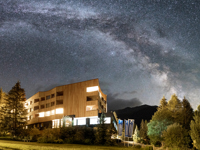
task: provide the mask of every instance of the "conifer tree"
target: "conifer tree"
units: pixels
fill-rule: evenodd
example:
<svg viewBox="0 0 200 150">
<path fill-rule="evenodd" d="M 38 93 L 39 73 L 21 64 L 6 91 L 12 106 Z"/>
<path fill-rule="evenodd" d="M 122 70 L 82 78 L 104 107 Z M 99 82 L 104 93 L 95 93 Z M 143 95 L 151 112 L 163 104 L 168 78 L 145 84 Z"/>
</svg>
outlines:
<svg viewBox="0 0 200 150">
<path fill-rule="evenodd" d="M 165 97 L 164 95 L 160 102 L 160 104 L 158 108 L 160 110 L 167 108 L 167 102 Z"/>
<path fill-rule="evenodd" d="M 25 127 L 26 122 L 26 118 L 27 110 L 25 108 L 25 92 L 23 88 L 22 89 L 19 80 L 15 85 L 9 92 L 7 95 L 5 109 L 6 107 L 6 119 L 10 121 L 10 122 L 7 126 L 12 134 L 14 135 L 12 136 L 18 136 L 23 128 L 24 127 Z"/>
<path fill-rule="evenodd" d="M 186 129 L 189 131 L 190 129 L 190 123 L 193 118 L 194 112 L 193 114 L 193 109 L 190 104 L 188 100 L 184 97 L 183 102 L 182 100 L 182 105 L 183 107 L 182 112 L 180 116 L 181 120 L 181 125 Z"/>
<path fill-rule="evenodd" d="M 140 132 L 137 125 L 136 126 L 133 136 L 133 141 L 137 143 L 139 143 L 141 139 L 140 136 Z"/>
<path fill-rule="evenodd" d="M 143 119 L 142 119 L 140 127 L 140 136 L 143 143 L 145 144 L 149 143 L 149 139 L 147 135 L 148 128 L 147 125 L 147 120 L 143 121 Z"/>
<path fill-rule="evenodd" d="M 197 147 L 195 148 L 200 149 L 200 104 L 197 109 L 194 113 L 194 120 L 191 121 L 190 126 L 191 130 L 190 131 L 190 135 L 192 139 L 194 147 Z"/>
<path fill-rule="evenodd" d="M 175 94 L 174 93 L 171 97 L 171 98 L 168 102 L 168 106 L 167 106 L 171 113 L 171 115 L 173 118 L 174 122 L 176 122 L 180 124 L 181 124 L 181 118 L 180 118 L 182 111 L 182 104 L 181 102 Z"/>
</svg>

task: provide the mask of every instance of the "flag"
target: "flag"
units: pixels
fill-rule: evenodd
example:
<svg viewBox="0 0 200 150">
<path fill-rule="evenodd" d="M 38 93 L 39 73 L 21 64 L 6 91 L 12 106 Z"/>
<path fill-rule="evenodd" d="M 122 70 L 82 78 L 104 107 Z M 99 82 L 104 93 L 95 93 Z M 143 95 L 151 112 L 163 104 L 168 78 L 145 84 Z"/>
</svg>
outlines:
<svg viewBox="0 0 200 150">
<path fill-rule="evenodd" d="M 128 137 L 132 137 L 133 129 L 134 124 L 134 120 L 132 119 L 128 119 L 128 125 L 129 123 L 128 132 Z"/>
<path fill-rule="evenodd" d="M 118 119 L 118 135 L 121 136 L 122 136 L 123 124 L 123 120 Z"/>
<path fill-rule="evenodd" d="M 125 137 L 128 137 L 129 125 L 129 124 L 128 120 L 125 120 Z"/>
</svg>

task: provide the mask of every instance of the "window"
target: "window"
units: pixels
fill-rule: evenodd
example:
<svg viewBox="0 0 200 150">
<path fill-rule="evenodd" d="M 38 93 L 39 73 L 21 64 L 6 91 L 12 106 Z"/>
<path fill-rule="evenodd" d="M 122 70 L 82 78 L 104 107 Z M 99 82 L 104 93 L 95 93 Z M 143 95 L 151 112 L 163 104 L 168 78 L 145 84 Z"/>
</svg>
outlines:
<svg viewBox="0 0 200 150">
<path fill-rule="evenodd" d="M 32 103 L 32 101 L 30 101 L 30 106 Z"/>
<path fill-rule="evenodd" d="M 41 97 L 41 101 L 45 101 L 45 97 Z"/>
<path fill-rule="evenodd" d="M 56 100 L 56 105 L 60 105 L 63 104 L 63 100 Z"/>
<path fill-rule="evenodd" d="M 54 98 L 55 96 L 55 94 L 51 94 L 51 98 Z"/>
<path fill-rule="evenodd" d="M 51 112 L 51 115 L 54 115 L 55 113 L 55 111 L 53 109 Z"/>
<path fill-rule="evenodd" d="M 63 96 L 63 91 L 59 91 L 61 92 L 57 92 L 57 96 Z"/>
<path fill-rule="evenodd" d="M 45 108 L 45 105 L 41 105 L 40 108 L 43 109 Z"/>
<path fill-rule="evenodd" d="M 50 111 L 47 111 L 45 114 L 45 116 L 50 116 Z"/>
<path fill-rule="evenodd" d="M 39 114 L 35 114 L 35 118 L 39 117 Z"/>
<path fill-rule="evenodd" d="M 35 99 L 34 102 L 34 103 L 39 102 L 39 99 Z"/>
<path fill-rule="evenodd" d="M 51 103 L 47 103 L 46 105 L 46 109 L 47 108 L 51 106 Z"/>
<path fill-rule="evenodd" d="M 55 102 L 51 102 L 51 106 L 54 106 L 55 104 Z"/>
<path fill-rule="evenodd" d="M 34 109 L 34 111 L 39 109 L 39 106 L 35 106 Z"/>
<path fill-rule="evenodd" d="M 30 108 L 30 112 L 34 111 L 33 110 L 33 108 Z"/>
<path fill-rule="evenodd" d="M 47 100 L 51 98 L 49 94 L 47 97 L 46 95 L 46 100 Z"/>
<path fill-rule="evenodd" d="M 33 119 L 33 116 L 31 115 L 29 116 L 30 120 Z"/>
<path fill-rule="evenodd" d="M 86 107 L 86 111 L 88 111 L 97 110 L 97 106 L 95 105 L 89 105 L 87 106 Z"/>
<path fill-rule="evenodd" d="M 56 114 L 63 114 L 63 108 L 58 108 L 60 109 L 56 109 Z"/>
<path fill-rule="evenodd" d="M 92 86 L 94 87 L 89 87 L 85 90 L 88 92 L 92 92 L 97 91 L 99 90 L 98 86 Z"/>
<path fill-rule="evenodd" d="M 27 120 L 29 120 L 29 116 L 28 115 Z"/>
<path fill-rule="evenodd" d="M 39 117 L 44 117 L 44 112 L 40 112 L 39 115 Z"/>
</svg>

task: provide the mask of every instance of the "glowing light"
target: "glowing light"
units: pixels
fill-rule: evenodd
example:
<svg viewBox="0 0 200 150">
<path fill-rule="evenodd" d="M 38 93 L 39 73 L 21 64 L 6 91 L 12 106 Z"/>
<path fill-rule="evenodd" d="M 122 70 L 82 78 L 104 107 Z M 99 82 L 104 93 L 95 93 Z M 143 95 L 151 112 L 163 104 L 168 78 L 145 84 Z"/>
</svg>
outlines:
<svg viewBox="0 0 200 150">
<path fill-rule="evenodd" d="M 46 116 L 50 116 L 50 111 L 47 111 L 45 115 Z"/>
<path fill-rule="evenodd" d="M 110 124 L 111 122 L 111 118 L 110 117 L 106 117 L 105 120 L 105 124 Z"/>
<path fill-rule="evenodd" d="M 63 114 L 63 108 L 58 108 L 60 109 L 56 109 L 56 114 Z"/>
<path fill-rule="evenodd" d="M 39 117 L 44 117 L 44 112 L 40 112 L 42 113 L 39 113 Z"/>
<path fill-rule="evenodd" d="M 78 119 L 78 125 L 86 125 L 86 119 Z"/>
<path fill-rule="evenodd" d="M 87 88 L 87 92 L 89 92 L 98 91 L 99 89 L 99 87 L 97 86 L 92 86 L 94 87 L 89 87 Z"/>
<path fill-rule="evenodd" d="M 54 115 L 55 114 L 55 110 L 52 110 L 51 113 L 51 115 Z"/>
<path fill-rule="evenodd" d="M 90 120 L 90 124 L 98 124 L 98 118 L 91 118 Z"/>
</svg>

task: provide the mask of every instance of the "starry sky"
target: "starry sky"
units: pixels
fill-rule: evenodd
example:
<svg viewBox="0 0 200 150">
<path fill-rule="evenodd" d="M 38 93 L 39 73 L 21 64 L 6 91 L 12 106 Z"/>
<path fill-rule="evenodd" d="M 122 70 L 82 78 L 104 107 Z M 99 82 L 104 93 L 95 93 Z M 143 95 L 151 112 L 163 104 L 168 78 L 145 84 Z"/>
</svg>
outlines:
<svg viewBox="0 0 200 150">
<path fill-rule="evenodd" d="M 6 93 L 10 90 L 19 79 L 21 86 L 25 89 L 27 98 L 40 91 L 50 90 L 56 86 L 68 84 L 96 78 L 99 78 L 101 90 L 108 95 L 108 109 L 118 109 L 126 107 L 131 107 L 143 104 L 154 105 L 159 105 L 160 99 L 164 96 L 169 100 L 172 94 L 176 93 L 181 100 L 185 95 L 195 110 L 200 103 L 200 14 L 200 2 L 193 0 L 0 0 L 0 85 Z"/>
</svg>

